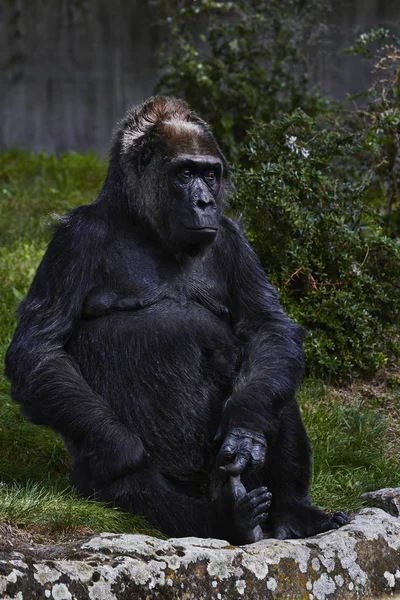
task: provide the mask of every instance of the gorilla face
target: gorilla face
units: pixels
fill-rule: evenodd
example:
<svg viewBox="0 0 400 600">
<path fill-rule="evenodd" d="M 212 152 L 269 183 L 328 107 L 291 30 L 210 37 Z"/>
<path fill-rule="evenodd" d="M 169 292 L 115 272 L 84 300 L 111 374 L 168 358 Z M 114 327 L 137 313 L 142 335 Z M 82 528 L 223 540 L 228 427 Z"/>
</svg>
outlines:
<svg viewBox="0 0 400 600">
<path fill-rule="evenodd" d="M 211 244 L 216 238 L 223 209 L 231 189 L 229 170 L 226 160 L 207 125 L 180 100 L 160 98 L 147 103 L 135 111 L 127 115 L 116 134 L 111 158 L 121 167 L 117 171 L 121 173 L 124 180 L 123 188 L 127 190 L 129 208 L 136 221 L 145 227 L 150 235 L 154 235 L 170 252 L 194 254 Z"/>
<path fill-rule="evenodd" d="M 221 160 L 217 157 L 212 155 L 208 156 L 188 155 L 183 154 L 178 156 L 171 161 L 168 171 L 168 180 L 169 196 L 172 201 L 172 209 L 169 221 L 173 240 L 179 245 L 197 247 L 203 247 L 213 242 L 217 234 L 219 226 L 219 220 L 221 212 L 219 198 L 223 168 Z"/>
</svg>

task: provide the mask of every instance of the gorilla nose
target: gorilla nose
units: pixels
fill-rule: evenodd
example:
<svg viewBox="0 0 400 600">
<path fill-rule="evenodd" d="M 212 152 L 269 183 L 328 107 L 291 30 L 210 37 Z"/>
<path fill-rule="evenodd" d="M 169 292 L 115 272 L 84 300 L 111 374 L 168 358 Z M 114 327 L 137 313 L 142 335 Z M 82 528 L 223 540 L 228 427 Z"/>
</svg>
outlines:
<svg viewBox="0 0 400 600">
<path fill-rule="evenodd" d="M 204 198 L 204 197 L 198 200 L 196 204 L 198 208 L 202 210 L 206 210 L 209 207 L 215 206 L 215 203 L 213 199 Z"/>
</svg>

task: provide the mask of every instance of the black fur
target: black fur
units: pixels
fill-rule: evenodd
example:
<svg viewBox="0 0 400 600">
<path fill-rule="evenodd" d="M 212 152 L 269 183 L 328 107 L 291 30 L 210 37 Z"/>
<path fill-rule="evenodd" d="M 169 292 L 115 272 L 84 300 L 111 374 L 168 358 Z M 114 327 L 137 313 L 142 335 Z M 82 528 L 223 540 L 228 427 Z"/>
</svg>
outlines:
<svg viewBox="0 0 400 600">
<path fill-rule="evenodd" d="M 181 101 L 156 96 L 128 114 L 115 133 L 107 178 L 97 199 L 90 205 L 78 207 L 61 220 L 24 301 L 18 309 L 19 322 L 6 357 L 6 373 L 12 382 L 12 396 L 32 422 L 50 426 L 62 436 L 73 463 L 72 481 L 79 491 L 145 516 L 151 523 L 171 535 L 219 536 L 237 544 L 259 540 L 261 523 L 279 537 L 303 537 L 340 526 L 346 520 L 343 515 L 327 515 L 309 504 L 310 448 L 294 396 L 303 367 L 301 332 L 284 314 L 258 260 L 237 224 L 221 214 L 230 190 L 228 166 L 206 124 Z"/>
</svg>

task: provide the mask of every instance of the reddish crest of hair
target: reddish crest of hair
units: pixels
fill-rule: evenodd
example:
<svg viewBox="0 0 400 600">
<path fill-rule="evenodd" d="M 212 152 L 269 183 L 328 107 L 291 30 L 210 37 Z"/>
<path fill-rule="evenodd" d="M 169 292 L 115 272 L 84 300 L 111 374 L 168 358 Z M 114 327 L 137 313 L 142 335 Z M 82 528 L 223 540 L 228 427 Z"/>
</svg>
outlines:
<svg viewBox="0 0 400 600">
<path fill-rule="evenodd" d="M 179 99 L 160 96 L 157 96 L 150 99 L 142 105 L 142 117 L 149 122 L 155 124 L 158 122 L 176 120 L 190 122 L 202 122 L 199 118 L 189 107 L 185 102 Z"/>
<path fill-rule="evenodd" d="M 140 150 L 144 147 L 150 135 L 155 134 L 159 137 L 159 141 L 167 145 L 169 156 L 181 154 L 220 156 L 224 160 L 208 125 L 189 107 L 185 101 L 175 98 L 160 96 L 151 97 L 141 105 L 128 112 L 124 119 L 120 122 L 115 139 L 118 140 L 123 154 L 129 152 Z"/>
<path fill-rule="evenodd" d="M 153 124 L 157 132 L 168 144 L 173 154 L 183 153 L 196 155 L 215 154 L 217 149 L 215 142 L 207 124 L 193 111 L 192 111 L 184 101 L 175 98 L 157 97 L 147 103 L 142 117 L 149 123 Z"/>
</svg>

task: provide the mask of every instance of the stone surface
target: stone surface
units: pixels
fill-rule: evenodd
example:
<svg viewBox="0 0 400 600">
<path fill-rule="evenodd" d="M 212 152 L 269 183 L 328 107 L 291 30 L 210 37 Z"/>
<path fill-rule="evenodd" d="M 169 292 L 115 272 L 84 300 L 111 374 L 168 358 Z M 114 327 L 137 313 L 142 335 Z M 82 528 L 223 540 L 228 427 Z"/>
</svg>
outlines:
<svg viewBox="0 0 400 600">
<path fill-rule="evenodd" d="M 272 598 L 319 600 L 332 599 L 371 599 L 400 596 L 400 520 L 378 508 L 362 510 L 352 518 L 350 523 L 341 529 L 302 540 L 280 540 L 267 539 L 248 546 L 234 547 L 221 540 L 189 538 L 163 540 L 141 535 L 123 535 L 104 533 L 77 544 L 58 546 L 27 545 L 16 551 L 3 550 L 0 554 L 0 598 L 23 600 L 41 599 L 66 600 L 78 599 L 105 600 L 121 599 L 138 600 L 166 599 L 171 600 L 226 600 L 230 599 L 265 600 Z"/>
<path fill-rule="evenodd" d="M 400 517 L 400 488 L 385 488 L 379 490 L 362 494 L 361 498 L 367 501 L 368 505 L 372 506 L 376 506 L 384 510 L 393 516 Z"/>
</svg>

